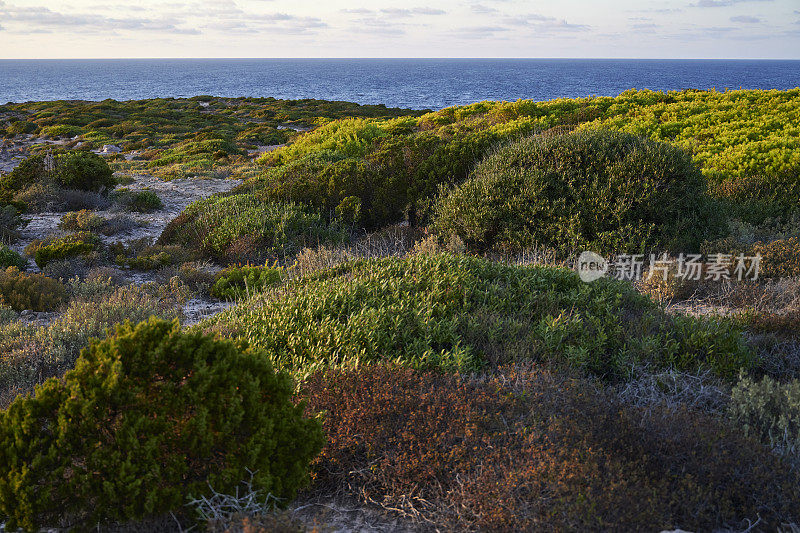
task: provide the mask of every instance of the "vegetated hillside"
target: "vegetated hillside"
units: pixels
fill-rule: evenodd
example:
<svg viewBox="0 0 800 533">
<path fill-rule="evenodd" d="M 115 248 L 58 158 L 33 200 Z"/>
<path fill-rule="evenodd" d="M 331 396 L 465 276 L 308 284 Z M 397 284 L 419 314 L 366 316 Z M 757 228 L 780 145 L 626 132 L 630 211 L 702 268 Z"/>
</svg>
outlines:
<svg viewBox="0 0 800 533">
<path fill-rule="evenodd" d="M 724 210 L 755 225 L 775 215 L 785 218 L 800 198 L 797 175 L 800 164 L 800 134 L 797 120 L 800 113 L 800 89 L 786 91 L 688 91 L 664 93 L 648 91 L 628 91 L 615 98 L 606 97 L 493 103 L 487 102 L 446 109 L 418 117 L 386 119 L 357 118 L 334 121 L 294 139 L 288 147 L 264 154 L 260 161 L 265 170 L 239 188 L 236 194 L 271 202 L 298 202 L 328 218 L 337 218 L 361 228 L 372 229 L 407 219 L 412 225 L 428 221 L 431 204 L 441 189 L 462 183 L 482 158 L 504 143 L 535 133 L 554 135 L 574 128 L 587 129 L 609 128 L 627 131 L 682 148 L 691 154 L 705 176 L 711 195 L 725 201 Z M 199 202 L 181 224 L 203 217 L 205 205 Z M 219 224 L 236 226 L 231 216 L 221 219 Z M 232 240 L 249 233 L 246 228 L 233 233 Z M 201 221 L 196 232 L 202 235 L 206 229 Z M 745 210 L 737 207 L 747 203 L 752 209 Z M 172 240 L 168 231 L 165 242 Z"/>
<path fill-rule="evenodd" d="M 153 99 L 133 101 L 66 101 L 11 103 L 0 106 L 0 134 L 7 138 L 28 134 L 87 149 L 97 149 L 106 144 L 116 145 L 124 151 L 137 151 L 136 162 L 120 163 L 120 167 L 137 170 L 143 169 L 169 177 L 178 177 L 213 172 L 245 171 L 248 150 L 263 146 L 284 144 L 302 132 L 332 120 L 345 117 L 389 118 L 406 115 L 420 116 L 424 111 L 387 108 L 382 105 L 360 105 L 355 103 L 314 100 L 280 100 L 272 98 L 223 98 L 207 96 L 198 96 L 190 99 Z"/>
<path fill-rule="evenodd" d="M 0 519 L 32 528 L 66 526 L 145 529 L 156 513 L 184 530 L 199 523 L 212 531 L 303 530 L 296 520 L 311 509 L 348 509 L 329 524 L 330 515 L 312 514 L 308 524 L 348 528 L 367 510 L 388 529 L 508 531 L 776 529 L 800 524 L 800 223 L 796 123 L 800 91 L 660 92 L 631 91 L 614 98 L 476 104 L 418 116 L 413 112 L 309 104 L 308 115 L 345 112 L 384 117 L 305 121 L 319 127 L 255 163 L 205 140 L 231 141 L 242 151 L 250 141 L 236 140 L 236 107 L 253 101 L 200 97 L 182 116 L 203 125 L 200 139 L 186 124 L 140 161 L 111 160 L 111 168 L 87 152 L 34 156 L 4 178 L 0 231 L 11 240 L 26 217 L 53 208 L 59 232 L 0 250 L 0 405 L 0 487 Z M 608 254 L 655 250 L 762 255 L 758 280 L 684 279 L 674 265 L 638 283 L 605 279 L 585 284 L 561 262 L 586 246 Z M 131 227 L 124 213 L 162 208 L 154 190 L 120 187 L 136 179 L 112 169 L 144 170 L 164 175 L 253 175 L 237 191 L 193 203 L 165 229 L 160 239 L 111 243 L 103 238 Z M 162 319 L 180 318 L 185 301 L 199 296 L 233 307 L 186 330 Z M 774 146 L 750 162 L 738 147 L 752 143 Z M 150 136 L 127 144 L 159 142 L 160 118 Z M 31 256 L 43 273 L 24 272 L 30 265 L 18 252 Z M 264 100 L 261 108 L 292 106 Z M 6 128 L 33 129 L 18 120 Z"/>
</svg>

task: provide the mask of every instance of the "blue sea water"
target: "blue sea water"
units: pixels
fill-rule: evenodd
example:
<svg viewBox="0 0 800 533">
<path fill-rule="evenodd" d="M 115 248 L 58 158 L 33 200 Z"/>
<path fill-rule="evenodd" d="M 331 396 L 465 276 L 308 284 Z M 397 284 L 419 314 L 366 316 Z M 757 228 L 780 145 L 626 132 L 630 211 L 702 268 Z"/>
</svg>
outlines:
<svg viewBox="0 0 800 533">
<path fill-rule="evenodd" d="M 288 98 L 313 98 L 422 109 L 433 109 L 485 100 L 550 99 L 559 97 L 614 96 L 629 88 L 661 90 L 698 89 L 788 89 L 800 86 L 800 61 L 772 60 L 652 60 L 558 59 L 125 59 L 121 60 L 0 60 L 0 102 L 69 99 L 100 100 L 109 98 L 123 100 L 163 97 L 186 97 L 204 94 L 233 97 L 244 96 Z"/>
</svg>

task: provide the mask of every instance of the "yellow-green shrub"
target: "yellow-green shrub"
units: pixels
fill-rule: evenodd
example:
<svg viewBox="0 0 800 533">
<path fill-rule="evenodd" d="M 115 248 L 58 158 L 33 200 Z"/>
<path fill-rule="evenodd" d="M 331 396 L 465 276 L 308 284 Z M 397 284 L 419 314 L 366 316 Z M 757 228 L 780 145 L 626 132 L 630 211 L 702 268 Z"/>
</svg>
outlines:
<svg viewBox="0 0 800 533">
<path fill-rule="evenodd" d="M 51 311 L 63 304 L 66 298 L 66 291 L 63 285 L 58 281 L 40 274 L 26 274 L 20 271 L 17 267 L 11 266 L 4 271 L 0 271 L 0 303 L 7 305 L 18 311 L 24 310 L 45 311 Z"/>
</svg>

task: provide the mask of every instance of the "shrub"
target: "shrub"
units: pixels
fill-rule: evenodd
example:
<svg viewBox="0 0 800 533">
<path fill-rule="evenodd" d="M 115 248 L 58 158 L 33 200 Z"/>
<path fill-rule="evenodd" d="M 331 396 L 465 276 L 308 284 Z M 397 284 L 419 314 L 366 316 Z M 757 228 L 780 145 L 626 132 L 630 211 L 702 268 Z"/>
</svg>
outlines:
<svg viewBox="0 0 800 533">
<path fill-rule="evenodd" d="M 151 212 L 163 208 L 163 203 L 156 193 L 150 190 L 145 189 L 136 191 L 125 188 L 121 188 L 113 191 L 110 197 L 130 211 L 145 213 Z"/>
<path fill-rule="evenodd" d="M 152 270 L 167 266 L 182 264 L 197 259 L 197 254 L 179 245 L 170 245 L 166 246 L 146 244 L 134 242 L 126 249 L 120 242 L 111 246 L 110 251 L 116 254 L 116 263 L 120 266 L 125 266 L 138 270 Z M 152 242 L 148 238 L 147 243 Z"/>
<path fill-rule="evenodd" d="M 266 288 L 280 283 L 284 277 L 284 269 L 279 267 L 249 266 L 229 267 L 218 273 L 211 289 L 211 295 L 219 299 L 236 300 L 248 297 Z"/>
<path fill-rule="evenodd" d="M 38 387 L 35 396 L 23 395 L 0 414 L 0 442 L 5 443 L 0 454 L 0 512 L 9 517 L 8 526 L 34 529 L 63 523 L 65 517 L 82 524 L 139 518 L 180 508 L 189 495 L 209 494 L 209 484 L 219 491 L 231 491 L 252 470 L 254 488 L 288 499 L 307 481 L 307 465 L 320 449 L 324 438 L 318 421 L 302 418 L 303 405 L 292 405 L 293 384 L 288 376 L 273 371 L 267 359 L 256 352 L 243 351 L 234 345 L 197 334 L 182 334 L 178 323 L 154 320 L 134 326 L 120 325 L 113 337 L 91 344 L 61 381 L 53 379 Z"/>
<path fill-rule="evenodd" d="M 99 238 L 94 234 L 87 232 L 79 232 L 62 237 L 50 238 L 34 241 L 26 247 L 25 252 L 28 256 L 33 256 L 36 263 L 40 268 L 44 268 L 49 262 L 78 256 L 87 255 L 98 249 L 100 242 Z"/>
<path fill-rule="evenodd" d="M 89 210 L 84 210 L 69 212 L 63 215 L 59 223 L 59 227 L 67 230 L 78 231 L 87 231 L 91 232 L 100 230 L 105 225 L 105 219 Z"/>
<path fill-rule="evenodd" d="M 55 155 L 56 180 L 66 189 L 75 189 L 87 191 L 100 191 L 113 188 L 116 183 L 112 175 L 113 173 L 103 158 L 91 152 L 85 151 L 69 151 Z"/>
<path fill-rule="evenodd" d="M 32 185 L 53 184 L 63 188 L 97 192 L 113 188 L 115 184 L 111 170 L 103 158 L 91 152 L 83 151 L 54 151 L 45 155 L 39 154 L 30 156 L 7 175 L 0 178 L 0 189 L 8 191 L 20 191 Z"/>
<path fill-rule="evenodd" d="M 2 205 L 0 202 L 0 239 L 7 240 L 14 240 L 17 236 L 16 228 L 22 223 L 17 208 L 11 205 Z"/>
<path fill-rule="evenodd" d="M 304 385 L 300 397 L 307 400 L 309 412 L 325 411 L 326 447 L 314 466 L 319 485 L 334 493 L 345 491 L 413 518 L 427 529 L 445 531 L 646 531 L 681 528 L 699 532 L 725 528 L 742 529 L 758 515 L 765 531 L 796 519 L 800 508 L 800 476 L 759 444 L 714 419 L 695 412 L 681 410 L 674 412 L 655 406 L 645 411 L 625 405 L 585 380 L 560 377 L 539 369 L 504 368 L 494 376 L 462 377 L 375 365 L 347 371 L 327 371 L 312 376 Z"/>
<path fill-rule="evenodd" d="M 254 195 L 244 194 L 233 196 L 217 196 L 191 204 L 184 212 L 167 226 L 158 240 L 158 244 L 179 244 L 196 251 L 230 262 L 257 262 L 281 260 L 291 257 L 305 247 L 344 242 L 348 234 L 338 223 L 327 223 L 319 213 L 297 204 L 283 204 L 266 201 Z"/>
<path fill-rule="evenodd" d="M 27 262 L 21 255 L 4 244 L 0 244 L 0 269 L 5 269 L 12 266 L 17 268 L 19 270 L 25 270 L 27 266 Z"/>
<path fill-rule="evenodd" d="M 23 274 L 16 266 L 11 266 L 0 272 L 0 303 L 7 305 L 18 311 L 26 310 L 43 311 L 51 311 L 63 304 L 66 298 L 66 292 L 64 286 L 58 281 L 40 274 Z"/>
<path fill-rule="evenodd" d="M 655 247 L 677 251 L 695 251 L 714 224 L 714 217 L 704 189 L 703 177 L 693 165 L 690 154 L 668 145 L 625 134 L 602 131 L 583 131 L 559 136 L 533 136 L 501 148 L 478 165 L 468 181 L 442 197 L 435 208 L 435 224 L 440 233 L 458 235 L 470 249 L 479 252 L 514 252 L 529 248 L 553 248 L 568 256 L 578 250 L 591 249 L 600 253 L 642 253 Z"/>
<path fill-rule="evenodd" d="M 254 297 L 203 322 L 200 326 L 229 337 L 242 338 L 266 351 L 279 367 L 291 368 L 302 374 L 321 367 L 355 365 L 389 360 L 409 366 L 472 370 L 484 364 L 496 365 L 523 360 L 548 361 L 557 366 L 582 369 L 610 380 L 624 378 L 637 363 L 681 370 L 707 368 L 726 378 L 735 378 L 740 368 L 751 368 L 755 356 L 746 348 L 740 326 L 730 320 L 672 316 L 624 282 L 606 279 L 586 284 L 574 272 L 560 268 L 511 266 L 462 256 L 420 254 L 402 259 L 359 260 L 325 270 Z"/>
<path fill-rule="evenodd" d="M 767 376 L 758 381 L 744 375 L 732 391 L 729 414 L 736 426 L 742 428 L 745 434 L 756 438 L 784 454 L 800 454 L 800 379 L 782 384 Z"/>
</svg>

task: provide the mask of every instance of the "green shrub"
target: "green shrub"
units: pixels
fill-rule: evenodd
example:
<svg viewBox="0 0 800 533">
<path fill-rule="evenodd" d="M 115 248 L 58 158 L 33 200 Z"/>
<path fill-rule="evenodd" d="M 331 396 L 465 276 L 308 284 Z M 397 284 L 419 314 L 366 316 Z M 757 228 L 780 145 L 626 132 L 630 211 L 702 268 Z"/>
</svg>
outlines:
<svg viewBox="0 0 800 533">
<path fill-rule="evenodd" d="M 20 270 L 25 270 L 27 266 L 27 262 L 21 255 L 4 244 L 0 244 L 0 269 L 5 269 L 12 266 Z"/>
<path fill-rule="evenodd" d="M 59 223 L 59 227 L 67 230 L 78 231 L 98 231 L 105 225 L 105 219 L 89 210 L 82 210 L 69 212 L 63 215 Z"/>
<path fill-rule="evenodd" d="M 765 375 L 759 382 L 750 377 L 743 376 L 732 392 L 729 414 L 735 424 L 743 429 L 745 434 L 756 438 L 783 453 L 800 454 L 800 379 L 783 384 Z"/>
<path fill-rule="evenodd" d="M 117 265 L 143 271 L 157 269 L 162 267 L 182 264 L 197 259 L 197 254 L 178 245 L 151 245 L 139 246 L 137 242 L 126 248 L 122 243 L 116 243 L 109 247 L 109 251 L 114 254 Z"/>
<path fill-rule="evenodd" d="M 113 173 L 103 158 L 91 152 L 83 151 L 68 151 L 55 156 L 56 178 L 63 188 L 91 191 L 100 191 L 106 189 L 112 189 L 116 183 L 112 175 Z"/>
<path fill-rule="evenodd" d="M 26 247 L 25 252 L 28 256 L 33 256 L 35 261 L 39 268 L 43 268 L 50 262 L 54 260 L 59 260 L 82 255 L 87 255 L 97 250 L 100 244 L 100 239 L 94 234 L 87 232 L 79 232 L 62 237 L 50 238 L 34 241 Z"/>
<path fill-rule="evenodd" d="M 14 240 L 17 236 L 16 228 L 21 224 L 21 220 L 19 216 L 18 210 L 15 206 L 9 205 L 4 205 L 0 204 L 0 239 L 7 240 Z"/>
<path fill-rule="evenodd" d="M 281 260 L 291 257 L 305 247 L 341 243 L 347 239 L 348 233 L 336 222 L 328 223 L 318 212 L 297 204 L 284 204 L 271 202 L 251 193 L 232 196 L 215 196 L 192 204 L 166 227 L 159 239 L 158 244 L 179 244 L 196 251 L 230 262 L 257 262 Z"/>
<path fill-rule="evenodd" d="M 147 213 L 163 208 L 163 203 L 156 193 L 147 189 L 135 191 L 127 188 L 121 188 L 113 191 L 111 195 L 112 199 L 124 206 L 127 210 L 136 212 Z"/>
<path fill-rule="evenodd" d="M 7 305 L 18 311 L 26 310 L 43 311 L 51 311 L 63 304 L 66 298 L 66 291 L 63 285 L 58 281 L 40 274 L 23 274 L 16 266 L 10 266 L 3 271 L 0 271 L 0 303 Z"/>
<path fill-rule="evenodd" d="M 248 297 L 266 288 L 280 283 L 284 277 L 284 269 L 279 267 L 253 266 L 231 266 L 218 273 L 211 289 L 211 295 L 219 299 L 238 300 Z"/>
<path fill-rule="evenodd" d="M 88 191 L 101 191 L 113 188 L 115 183 L 111 170 L 103 158 L 91 152 L 74 150 L 70 151 L 57 150 L 44 154 L 36 154 L 29 157 L 8 174 L 0 178 L 0 189 L 7 191 L 20 191 L 30 185 L 52 183 L 66 189 L 74 189 Z"/>
<path fill-rule="evenodd" d="M 243 351 L 233 344 L 197 334 L 182 333 L 178 324 L 153 319 L 135 327 L 129 324 L 119 326 L 114 337 L 91 344 L 61 381 L 53 379 L 38 387 L 35 396 L 23 395 L 0 414 L 0 513 L 9 517 L 7 526 L 31 529 L 62 524 L 67 516 L 71 522 L 89 526 L 108 520 L 136 519 L 181 508 L 189 497 L 209 494 L 209 485 L 222 493 L 232 491 L 252 470 L 254 488 L 288 500 L 307 482 L 307 465 L 320 449 L 324 439 L 319 421 L 302 418 L 304 406 L 292 404 L 293 386 L 290 377 L 273 371 L 267 359 L 257 352 Z"/>
<path fill-rule="evenodd" d="M 754 364 L 754 356 L 744 343 L 741 327 L 728 320 L 673 316 L 625 283 L 606 279 L 587 284 L 567 269 L 511 266 L 462 256 L 420 254 L 402 259 L 358 260 L 290 283 L 275 290 L 269 290 L 205 321 L 199 326 L 226 336 L 245 339 L 254 346 L 265 349 L 278 367 L 292 369 L 302 374 L 329 366 L 350 366 L 377 361 L 391 361 L 410 366 L 471 370 L 485 364 L 498 365 L 521 360 L 547 361 L 557 366 L 582 369 L 610 380 L 623 378 L 639 363 L 683 370 L 706 368 L 731 379 Z"/>
<path fill-rule="evenodd" d="M 513 252 L 536 247 L 553 248 L 566 255 L 586 248 L 601 253 L 642 253 L 656 247 L 677 251 L 696 251 L 714 222 L 701 175 L 693 166 L 690 154 L 668 145 L 625 134 L 602 131 L 587 131 L 555 136 L 533 136 L 501 148 L 478 165 L 469 180 L 441 198 L 436 208 L 435 224 L 440 233 L 458 235 L 470 249 L 480 252 Z"/>
</svg>

